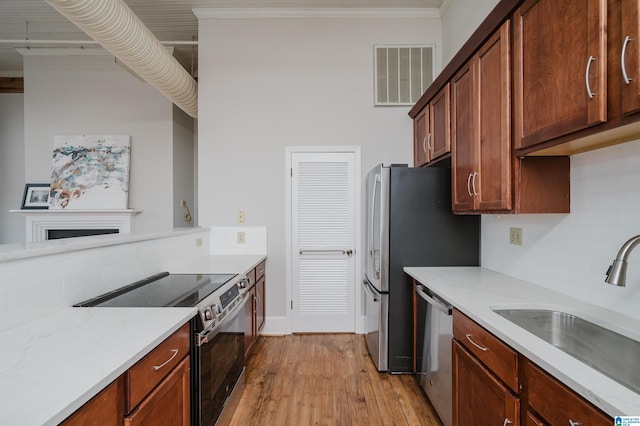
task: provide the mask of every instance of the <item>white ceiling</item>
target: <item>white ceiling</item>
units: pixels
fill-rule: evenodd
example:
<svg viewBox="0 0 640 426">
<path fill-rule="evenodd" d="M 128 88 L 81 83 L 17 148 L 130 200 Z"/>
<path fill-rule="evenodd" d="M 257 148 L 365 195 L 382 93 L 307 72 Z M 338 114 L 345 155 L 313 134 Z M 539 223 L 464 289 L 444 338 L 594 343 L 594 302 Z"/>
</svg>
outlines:
<svg viewBox="0 0 640 426">
<path fill-rule="evenodd" d="M 444 0 L 124 0 L 133 11 L 161 41 L 186 41 L 197 40 L 197 20 L 192 12 L 193 8 L 219 7 L 224 8 L 439 8 Z M 22 57 L 14 48 L 28 46 L 21 43 L 6 43 L 5 40 L 23 40 L 27 38 L 31 40 L 90 40 L 86 35 L 43 0 L 0 0 L 0 76 L 20 76 L 22 71 Z M 197 49 L 189 46 L 177 46 L 173 53 L 188 71 L 197 69 Z M 29 47 L 43 47 L 32 42 Z M 64 45 L 49 45 L 45 47 L 64 47 Z"/>
</svg>

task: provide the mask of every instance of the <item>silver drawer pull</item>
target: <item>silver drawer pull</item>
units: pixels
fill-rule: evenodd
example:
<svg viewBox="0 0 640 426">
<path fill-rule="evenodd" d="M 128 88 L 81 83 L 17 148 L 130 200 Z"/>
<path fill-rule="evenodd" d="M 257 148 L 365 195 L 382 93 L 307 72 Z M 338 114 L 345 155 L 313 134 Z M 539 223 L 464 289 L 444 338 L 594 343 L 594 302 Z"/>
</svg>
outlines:
<svg viewBox="0 0 640 426">
<path fill-rule="evenodd" d="M 631 80 L 628 76 L 626 68 L 625 59 L 627 46 L 628 44 L 631 40 L 629 36 L 626 36 L 626 37 L 623 44 L 621 55 L 621 68 L 625 84 L 629 85 L 631 81 Z"/>
<path fill-rule="evenodd" d="M 572 426 L 580 426 L 580 422 L 572 421 L 570 418 L 569 421 L 569 425 Z"/>
<path fill-rule="evenodd" d="M 471 338 L 472 335 L 470 334 L 466 334 L 465 336 L 470 343 L 479 349 L 485 352 L 489 349 L 474 342 Z"/>
<path fill-rule="evenodd" d="M 509 418 L 505 418 L 504 421 L 503 426 L 508 426 L 506 425 L 511 424 L 513 423 Z"/>
<path fill-rule="evenodd" d="M 152 367 L 156 371 L 162 368 L 172 361 L 178 354 L 179 350 L 177 349 L 172 349 L 171 352 L 173 352 L 173 355 L 166 361 L 160 365 Z"/>
<path fill-rule="evenodd" d="M 585 80 L 586 88 L 588 93 L 589 99 L 591 99 L 596 95 L 591 90 L 589 79 L 589 78 L 591 63 L 597 59 L 593 56 L 589 56 L 588 62 L 586 68 L 585 76 Z"/>
</svg>

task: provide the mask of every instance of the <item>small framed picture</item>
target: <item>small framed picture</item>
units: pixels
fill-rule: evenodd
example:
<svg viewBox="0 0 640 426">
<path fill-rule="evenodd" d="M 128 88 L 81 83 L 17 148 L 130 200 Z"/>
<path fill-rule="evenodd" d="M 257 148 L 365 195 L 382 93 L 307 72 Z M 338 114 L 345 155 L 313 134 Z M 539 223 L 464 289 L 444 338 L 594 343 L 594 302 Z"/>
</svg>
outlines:
<svg viewBox="0 0 640 426">
<path fill-rule="evenodd" d="M 48 209 L 49 205 L 50 184 L 42 183 L 27 183 L 25 186 L 21 209 Z"/>
</svg>

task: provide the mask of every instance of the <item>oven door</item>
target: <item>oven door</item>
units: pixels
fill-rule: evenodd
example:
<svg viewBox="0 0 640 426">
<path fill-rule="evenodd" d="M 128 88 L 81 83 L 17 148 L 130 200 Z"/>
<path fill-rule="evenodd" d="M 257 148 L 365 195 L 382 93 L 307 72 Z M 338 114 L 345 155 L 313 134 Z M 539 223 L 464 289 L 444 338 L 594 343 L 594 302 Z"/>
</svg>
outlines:
<svg viewBox="0 0 640 426">
<path fill-rule="evenodd" d="M 246 293 L 238 304 L 229 313 L 213 330 L 196 335 L 197 340 L 195 369 L 194 376 L 195 381 L 194 390 L 196 394 L 192 396 L 196 405 L 194 412 L 196 424 L 209 426 L 214 425 L 221 417 L 221 413 L 229 411 L 231 416 L 236 406 L 229 402 L 234 400 L 233 396 L 241 394 L 242 389 L 235 389 L 237 383 L 241 388 L 243 384 L 245 361 L 244 354 L 244 306 L 249 297 Z"/>
</svg>

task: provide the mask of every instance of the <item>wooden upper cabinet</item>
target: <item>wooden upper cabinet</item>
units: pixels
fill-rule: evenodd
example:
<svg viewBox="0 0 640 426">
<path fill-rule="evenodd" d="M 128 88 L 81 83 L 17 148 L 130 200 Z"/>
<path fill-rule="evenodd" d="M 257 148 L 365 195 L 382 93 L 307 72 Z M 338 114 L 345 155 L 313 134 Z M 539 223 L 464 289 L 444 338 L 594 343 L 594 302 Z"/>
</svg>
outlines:
<svg viewBox="0 0 640 426">
<path fill-rule="evenodd" d="M 630 114 L 640 111 L 640 8 L 638 0 L 622 0 L 621 17 L 621 35 L 620 58 L 621 63 L 620 68 L 620 72 L 622 75 L 622 109 L 624 114 Z"/>
<path fill-rule="evenodd" d="M 429 108 L 428 105 L 414 118 L 414 166 L 419 167 L 425 165 L 428 161 L 427 136 L 429 132 Z"/>
<path fill-rule="evenodd" d="M 431 101 L 429 107 L 429 125 L 430 134 L 427 135 L 427 147 L 429 151 L 429 161 L 435 160 L 451 152 L 451 131 L 450 98 L 450 85 L 448 82 L 444 87 Z"/>
<path fill-rule="evenodd" d="M 452 206 L 454 211 L 459 212 L 471 211 L 475 210 L 475 200 L 472 188 L 472 182 L 476 164 L 476 149 L 474 125 L 475 116 L 474 93 L 474 62 L 470 61 L 454 76 L 451 82 L 452 100 L 452 139 L 453 143 L 452 156 Z"/>
<path fill-rule="evenodd" d="M 607 55 L 606 34 L 607 0 L 526 0 L 514 14 L 514 145 L 516 149 L 525 148 L 607 121 Z"/>
<path fill-rule="evenodd" d="M 503 211 L 512 209 L 511 95 L 510 84 L 510 22 L 506 21 L 502 26 L 483 46 L 478 52 L 452 79 L 452 86 L 453 204 L 454 211 Z"/>
<path fill-rule="evenodd" d="M 414 119 L 414 165 L 417 167 L 425 165 L 431 162 L 442 158 L 451 152 L 451 131 L 450 86 L 448 82 L 434 97 Z"/>
</svg>

